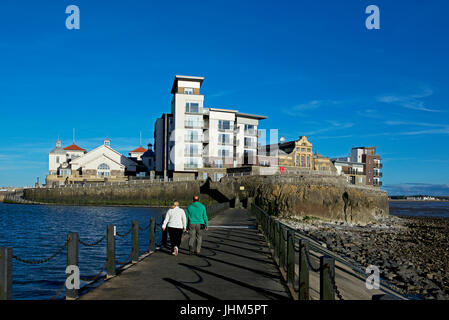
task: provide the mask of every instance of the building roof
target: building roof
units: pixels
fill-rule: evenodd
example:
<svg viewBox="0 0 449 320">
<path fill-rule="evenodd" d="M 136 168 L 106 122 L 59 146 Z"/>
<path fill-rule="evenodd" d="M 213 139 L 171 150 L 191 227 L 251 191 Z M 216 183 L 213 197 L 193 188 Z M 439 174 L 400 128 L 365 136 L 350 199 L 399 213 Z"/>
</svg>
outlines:
<svg viewBox="0 0 449 320">
<path fill-rule="evenodd" d="M 177 84 L 179 80 L 191 81 L 195 81 L 200 82 L 200 88 L 204 79 L 204 77 L 187 76 L 177 75 L 176 75 L 174 80 L 171 92 L 173 94 L 177 92 Z"/>
<path fill-rule="evenodd" d="M 50 154 L 58 154 L 65 155 L 66 152 L 61 148 L 59 147 L 58 147 L 54 148 L 54 149 L 50 151 Z"/>
<path fill-rule="evenodd" d="M 129 152 L 129 154 L 134 153 L 144 153 L 148 150 L 146 149 L 141 146 L 139 147 L 138 148 L 134 150 Z"/>
<path fill-rule="evenodd" d="M 265 116 L 256 115 L 252 114 L 243 113 L 237 112 L 236 116 L 239 117 L 251 118 L 259 120 L 267 119 L 267 117 Z"/>
<path fill-rule="evenodd" d="M 75 151 L 86 151 L 85 149 L 81 148 L 75 144 L 73 144 L 69 146 L 64 148 L 64 150 Z"/>
</svg>

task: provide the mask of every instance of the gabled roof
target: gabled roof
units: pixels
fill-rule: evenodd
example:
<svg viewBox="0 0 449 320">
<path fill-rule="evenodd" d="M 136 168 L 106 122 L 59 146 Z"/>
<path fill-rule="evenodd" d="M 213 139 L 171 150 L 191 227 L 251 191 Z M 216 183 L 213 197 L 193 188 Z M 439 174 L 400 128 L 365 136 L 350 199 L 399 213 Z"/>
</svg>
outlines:
<svg viewBox="0 0 449 320">
<path fill-rule="evenodd" d="M 75 144 L 73 144 L 69 146 L 64 148 L 64 150 L 75 151 L 86 151 L 85 149 L 81 148 Z"/>
<path fill-rule="evenodd" d="M 58 147 L 55 148 L 48 153 L 51 154 L 56 154 L 65 155 L 66 153 L 62 148 Z"/>
<path fill-rule="evenodd" d="M 129 154 L 134 153 L 144 153 L 148 150 L 146 149 L 141 146 L 139 147 L 138 148 L 134 150 L 129 152 Z"/>
<path fill-rule="evenodd" d="M 116 163 L 118 165 L 122 168 L 125 168 L 125 165 L 122 164 L 109 157 L 105 154 L 99 154 L 97 157 L 93 158 L 86 162 L 85 162 L 83 166 L 85 166 L 90 163 L 102 157 L 103 157 L 111 161 L 112 162 Z"/>
</svg>

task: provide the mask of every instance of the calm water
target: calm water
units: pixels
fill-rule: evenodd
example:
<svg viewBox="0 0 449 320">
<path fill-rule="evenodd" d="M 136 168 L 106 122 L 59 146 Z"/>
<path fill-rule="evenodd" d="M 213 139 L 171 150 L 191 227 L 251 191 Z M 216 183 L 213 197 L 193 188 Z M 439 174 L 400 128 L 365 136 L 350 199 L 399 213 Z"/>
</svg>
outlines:
<svg viewBox="0 0 449 320">
<path fill-rule="evenodd" d="M 389 201 L 390 213 L 392 215 L 417 216 L 434 217 L 438 217 L 449 218 L 449 202 L 415 201 Z"/>
<path fill-rule="evenodd" d="M 162 209 L 115 207 L 44 206 L 24 205 L 14 205 L 0 203 L 0 246 L 12 247 L 14 255 L 29 260 L 39 260 L 49 257 L 65 244 L 68 232 L 78 232 L 81 240 L 90 243 L 94 242 L 102 237 L 106 231 L 107 224 L 113 224 L 117 226 L 117 233 L 125 234 L 131 227 L 132 220 L 138 220 L 141 227 L 145 228 L 149 223 L 151 217 L 155 217 L 158 224 L 161 220 Z M 38 265 L 26 265 L 13 259 L 13 299 L 51 299 L 65 282 L 66 254 L 66 248 L 59 256 L 47 263 Z M 87 247 L 80 244 L 80 253 L 79 264 L 81 276 L 87 278 L 95 276 L 103 269 L 106 259 L 106 240 L 94 247 Z M 116 237 L 116 261 L 124 261 L 128 258 L 131 251 L 131 233 L 126 237 Z M 141 254 L 147 250 L 149 242 L 149 230 L 139 232 L 139 244 Z M 156 242 L 160 240 L 160 232 L 157 232 Z M 64 290 L 59 297 L 63 298 Z M 81 286 L 87 284 L 82 281 Z"/>
</svg>

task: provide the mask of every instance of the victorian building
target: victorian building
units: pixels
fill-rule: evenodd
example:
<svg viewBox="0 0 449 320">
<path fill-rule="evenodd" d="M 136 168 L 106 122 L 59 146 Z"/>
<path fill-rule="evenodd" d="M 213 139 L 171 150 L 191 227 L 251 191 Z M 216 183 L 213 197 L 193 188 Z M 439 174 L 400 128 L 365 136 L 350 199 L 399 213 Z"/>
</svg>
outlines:
<svg viewBox="0 0 449 320">
<path fill-rule="evenodd" d="M 137 162 L 124 156 L 119 152 L 111 148 L 111 140 L 105 139 L 104 144 L 89 152 L 75 144 L 62 148 L 60 139 L 56 143 L 56 147 L 49 154 L 49 173 L 46 178 L 46 185 L 50 186 L 75 183 L 110 181 L 126 181 L 128 175 L 136 175 Z"/>
</svg>

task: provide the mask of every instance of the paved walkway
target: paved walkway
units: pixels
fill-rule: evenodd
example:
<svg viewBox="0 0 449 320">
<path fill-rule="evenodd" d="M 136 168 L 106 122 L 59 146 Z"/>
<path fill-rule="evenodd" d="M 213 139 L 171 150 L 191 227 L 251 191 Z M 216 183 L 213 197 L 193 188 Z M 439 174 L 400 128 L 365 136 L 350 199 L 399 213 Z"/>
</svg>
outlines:
<svg viewBox="0 0 449 320">
<path fill-rule="evenodd" d="M 217 300 L 268 300 L 290 299 L 289 291 L 283 283 L 280 272 L 272 260 L 270 251 L 263 237 L 255 228 L 255 218 L 247 210 L 239 209 L 230 209 L 210 220 L 210 229 L 203 238 L 203 248 L 199 256 L 188 256 L 187 236 L 183 240 L 179 254 L 176 258 L 164 249 L 155 253 L 89 292 L 82 296 L 82 300 L 94 299 L 107 300 L 115 299 L 120 300 L 162 299 L 173 300 L 200 300 L 204 299 Z"/>
</svg>

